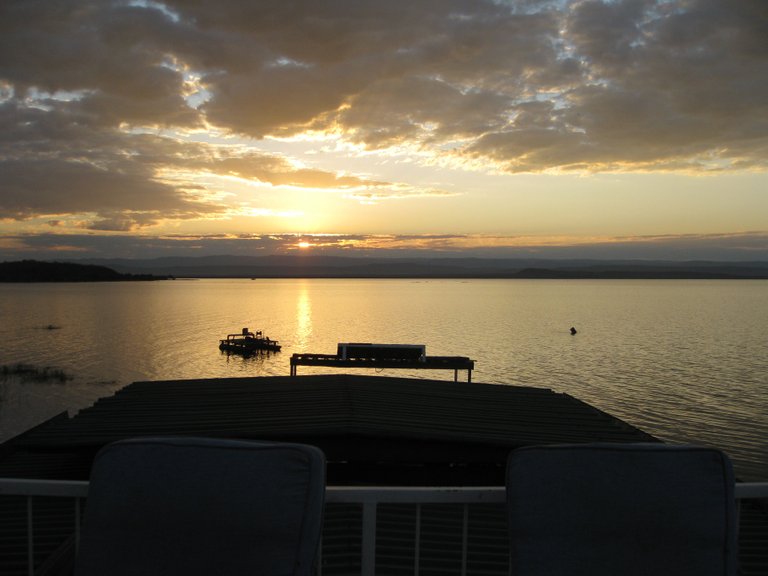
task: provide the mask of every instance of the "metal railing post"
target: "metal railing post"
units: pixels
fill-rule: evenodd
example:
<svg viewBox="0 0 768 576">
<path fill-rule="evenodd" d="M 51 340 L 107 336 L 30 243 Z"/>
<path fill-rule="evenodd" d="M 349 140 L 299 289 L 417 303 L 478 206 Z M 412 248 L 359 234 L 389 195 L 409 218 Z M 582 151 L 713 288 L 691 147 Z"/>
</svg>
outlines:
<svg viewBox="0 0 768 576">
<path fill-rule="evenodd" d="M 417 503 L 416 506 L 416 515 L 415 538 L 414 572 L 415 576 L 419 576 L 420 566 L 420 555 L 421 533 L 421 515 L 422 505 Z"/>
<path fill-rule="evenodd" d="M 34 576 L 34 537 L 33 530 L 34 532 L 33 523 L 33 496 L 28 495 L 26 499 L 27 505 L 27 552 L 28 574 L 30 576 Z"/>
<path fill-rule="evenodd" d="M 469 506 L 466 502 L 463 506 L 463 514 L 462 537 L 462 549 L 461 572 L 462 576 L 466 576 L 467 572 L 468 541 L 468 528 Z"/>
<path fill-rule="evenodd" d="M 362 576 L 375 576 L 375 570 L 376 531 L 377 504 L 375 501 L 366 501 L 363 503 L 362 534 L 362 562 L 361 570 Z"/>
<path fill-rule="evenodd" d="M 81 500 L 78 496 L 75 499 L 75 551 L 76 555 L 79 551 L 81 531 Z"/>
</svg>

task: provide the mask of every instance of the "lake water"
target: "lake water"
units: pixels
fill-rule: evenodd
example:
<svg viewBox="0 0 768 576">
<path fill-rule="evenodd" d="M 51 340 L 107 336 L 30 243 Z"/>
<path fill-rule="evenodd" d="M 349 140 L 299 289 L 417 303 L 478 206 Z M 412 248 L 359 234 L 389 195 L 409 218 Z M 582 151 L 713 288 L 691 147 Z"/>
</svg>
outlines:
<svg viewBox="0 0 768 576">
<path fill-rule="evenodd" d="M 714 445 L 727 451 L 735 461 L 738 473 L 744 480 L 768 480 L 768 281 L 486 280 L 208 279 L 126 283 L 0 284 L 0 367 L 21 364 L 64 371 L 69 380 L 39 380 L 0 372 L 0 439 L 6 439 L 64 410 L 75 411 L 133 381 L 289 374 L 289 356 L 296 352 L 335 353 L 337 342 L 426 343 L 428 355 L 469 356 L 477 362 L 472 381 L 548 388 L 570 394 L 666 440 Z M 220 353 L 217 340 L 244 327 L 260 331 L 284 345 L 281 353 L 245 359 Z M 394 371 L 391 375 L 441 379 L 452 385 L 453 371 Z M 300 367 L 299 374 L 321 373 L 332 369 Z"/>
</svg>

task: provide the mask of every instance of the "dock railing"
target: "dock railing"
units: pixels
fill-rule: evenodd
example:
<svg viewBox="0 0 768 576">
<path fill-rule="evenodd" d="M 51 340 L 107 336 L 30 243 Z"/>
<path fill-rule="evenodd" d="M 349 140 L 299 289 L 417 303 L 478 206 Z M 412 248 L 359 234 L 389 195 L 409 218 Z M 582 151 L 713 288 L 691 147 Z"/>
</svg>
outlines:
<svg viewBox="0 0 768 576">
<path fill-rule="evenodd" d="M 502 514 L 505 501 L 505 487 L 393 487 L 389 486 L 365 487 L 329 486 L 326 490 L 326 506 L 353 506 L 360 509 L 359 561 L 352 561 L 353 569 L 340 571 L 346 574 L 359 574 L 363 576 L 374 576 L 377 568 L 377 530 L 383 525 L 377 518 L 379 508 L 388 505 L 412 507 L 409 518 L 413 520 L 413 551 L 408 560 L 413 568 L 407 572 L 419 575 L 422 546 L 422 508 L 434 505 L 453 505 L 459 507 L 460 529 L 454 556 L 461 559 L 459 565 L 449 572 L 464 575 L 473 573 L 468 568 L 468 550 L 471 534 L 469 518 L 471 507 L 479 505 L 497 506 Z M 45 560 L 36 555 L 36 535 L 47 530 L 43 524 L 45 516 L 36 518 L 35 503 L 38 498 L 71 499 L 72 534 L 69 538 L 76 552 L 79 544 L 83 502 L 87 499 L 89 483 L 85 481 L 61 481 L 0 478 L 0 497 L 24 498 L 26 513 L 26 569 L 15 573 L 34 576 Z M 753 483 L 736 483 L 735 496 L 741 506 L 742 501 L 768 499 L 768 482 Z M 327 547 L 324 542 L 321 548 L 318 575 L 323 573 L 322 556 Z"/>
</svg>

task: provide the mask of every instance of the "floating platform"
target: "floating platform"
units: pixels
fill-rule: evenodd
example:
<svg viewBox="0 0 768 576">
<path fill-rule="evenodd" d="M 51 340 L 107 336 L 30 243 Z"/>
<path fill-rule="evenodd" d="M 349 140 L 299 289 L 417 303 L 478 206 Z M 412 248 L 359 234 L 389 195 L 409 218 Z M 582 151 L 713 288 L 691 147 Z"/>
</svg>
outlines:
<svg viewBox="0 0 768 576">
<path fill-rule="evenodd" d="M 320 366 L 336 368 L 358 368 L 432 370 L 454 370 L 454 381 L 458 381 L 458 370 L 467 370 L 467 381 L 471 383 L 471 374 L 474 367 L 474 361 L 467 357 L 443 356 L 425 356 L 420 359 L 376 358 L 344 358 L 338 355 L 305 353 L 301 354 L 296 353 L 291 356 L 290 363 L 290 376 L 297 376 L 297 366 Z"/>
<path fill-rule="evenodd" d="M 263 335 L 262 331 L 250 332 L 248 328 L 243 328 L 241 333 L 227 335 L 226 339 L 220 340 L 219 349 L 229 353 L 235 353 L 243 355 L 249 355 L 262 352 L 276 352 L 282 350 L 279 342 Z"/>
</svg>

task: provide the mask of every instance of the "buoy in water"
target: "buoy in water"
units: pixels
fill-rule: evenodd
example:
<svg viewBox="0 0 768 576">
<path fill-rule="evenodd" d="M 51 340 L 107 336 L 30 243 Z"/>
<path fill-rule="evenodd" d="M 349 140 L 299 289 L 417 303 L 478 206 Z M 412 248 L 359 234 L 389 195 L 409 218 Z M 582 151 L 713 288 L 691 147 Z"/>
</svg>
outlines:
<svg viewBox="0 0 768 576">
<path fill-rule="evenodd" d="M 576 331 L 575 327 L 571 327 L 570 330 L 571 335 L 573 335 L 577 334 L 577 329 Z"/>
</svg>

